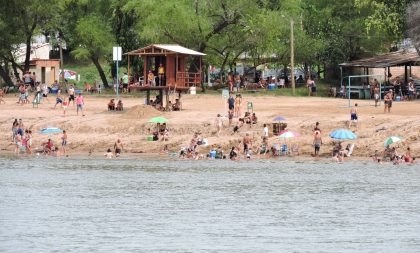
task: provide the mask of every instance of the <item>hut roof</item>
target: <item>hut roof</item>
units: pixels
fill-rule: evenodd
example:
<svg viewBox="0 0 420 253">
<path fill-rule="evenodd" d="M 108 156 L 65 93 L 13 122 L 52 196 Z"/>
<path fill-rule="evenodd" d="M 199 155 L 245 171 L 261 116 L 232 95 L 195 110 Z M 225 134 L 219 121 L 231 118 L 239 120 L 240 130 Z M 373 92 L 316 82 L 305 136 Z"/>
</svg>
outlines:
<svg viewBox="0 0 420 253">
<path fill-rule="evenodd" d="M 339 66 L 348 67 L 359 67 L 378 68 L 389 67 L 401 65 L 406 65 L 411 64 L 420 63 L 420 57 L 415 50 L 402 50 L 386 54 L 374 56 L 372 57 L 356 60 L 349 62 L 339 64 Z"/>
<path fill-rule="evenodd" d="M 176 44 L 153 44 L 146 47 L 142 48 L 126 53 L 128 55 L 161 55 L 179 53 L 177 54 L 192 55 L 202 56 L 206 55 L 206 54 L 186 48 Z"/>
</svg>

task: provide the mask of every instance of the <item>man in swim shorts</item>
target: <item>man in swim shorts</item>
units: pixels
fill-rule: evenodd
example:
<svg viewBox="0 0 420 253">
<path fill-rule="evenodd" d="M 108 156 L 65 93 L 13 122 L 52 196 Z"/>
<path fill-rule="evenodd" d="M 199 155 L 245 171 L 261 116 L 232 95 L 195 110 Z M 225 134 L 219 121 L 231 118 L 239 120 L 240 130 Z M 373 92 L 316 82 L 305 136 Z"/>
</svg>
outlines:
<svg viewBox="0 0 420 253">
<path fill-rule="evenodd" d="M 68 90 L 69 97 L 68 101 L 70 104 L 70 101 L 73 101 L 73 107 L 75 103 L 75 90 L 73 85 L 70 85 L 70 86 Z"/>
<path fill-rule="evenodd" d="M 352 123 L 354 122 L 357 130 L 358 124 L 358 115 L 357 108 L 358 104 L 356 103 L 354 107 L 351 108 L 350 113 L 351 119 L 350 119 L 348 128 L 350 128 Z"/>
<path fill-rule="evenodd" d="M 123 148 L 123 144 L 119 138 L 115 143 L 114 145 L 114 149 L 115 155 L 116 157 L 120 156 Z"/>
</svg>

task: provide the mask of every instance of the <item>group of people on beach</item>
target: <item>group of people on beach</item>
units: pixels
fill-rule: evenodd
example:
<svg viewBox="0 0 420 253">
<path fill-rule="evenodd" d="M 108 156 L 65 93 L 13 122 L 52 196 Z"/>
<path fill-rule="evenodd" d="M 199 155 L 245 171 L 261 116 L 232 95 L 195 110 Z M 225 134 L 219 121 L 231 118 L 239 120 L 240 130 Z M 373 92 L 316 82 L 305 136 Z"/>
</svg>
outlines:
<svg viewBox="0 0 420 253">
<path fill-rule="evenodd" d="M 12 141 L 15 146 L 14 153 L 18 155 L 23 154 L 31 154 L 34 152 L 38 154 L 42 154 L 56 156 L 60 156 L 61 154 L 66 155 L 67 137 L 67 133 L 64 129 L 60 138 L 61 140 L 61 148 L 54 144 L 50 137 L 46 142 L 41 144 L 40 148 L 33 150 L 33 134 L 31 129 L 26 128 L 24 124 L 22 119 L 15 119 L 12 124 Z"/>
</svg>

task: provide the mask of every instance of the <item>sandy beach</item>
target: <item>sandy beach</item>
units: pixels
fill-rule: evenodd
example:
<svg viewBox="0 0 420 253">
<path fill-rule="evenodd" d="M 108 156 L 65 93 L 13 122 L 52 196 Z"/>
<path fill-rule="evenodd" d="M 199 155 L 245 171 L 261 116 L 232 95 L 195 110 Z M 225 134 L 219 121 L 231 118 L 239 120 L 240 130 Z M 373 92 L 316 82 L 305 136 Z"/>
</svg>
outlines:
<svg viewBox="0 0 420 253">
<path fill-rule="evenodd" d="M 320 122 L 323 142 L 320 153 L 321 158 L 330 156 L 334 141 L 327 135 L 334 129 L 347 128 L 350 114 L 347 100 L 335 98 L 307 97 L 280 97 L 243 95 L 242 114 L 246 111 L 246 101 L 252 101 L 259 123 L 251 127 L 244 125 L 238 133 L 233 134 L 232 127 L 225 127 L 221 135 L 217 138 L 214 123 L 217 113 L 225 115 L 225 102 L 220 95 L 182 95 L 183 111 L 162 112 L 144 104 L 144 98 L 123 96 L 124 112 L 107 111 L 107 104 L 111 96 L 85 95 L 86 116 L 76 115 L 76 106 L 69 105 L 65 118 L 60 105 L 54 110 L 55 97 L 51 97 L 37 108 L 33 108 L 32 104 L 19 105 L 17 95 L 11 93 L 5 97 L 6 104 L 0 104 L 0 126 L 1 130 L 0 145 L 2 154 L 13 154 L 14 146 L 12 140 L 12 123 L 15 118 L 23 120 L 25 127 L 33 131 L 33 148 L 37 148 L 50 137 L 58 145 L 61 134 L 42 135 L 38 133 L 44 127 L 57 127 L 67 130 L 69 155 L 102 155 L 108 148 L 112 148 L 116 139 L 121 139 L 124 144 L 124 154 L 132 156 L 140 153 L 149 154 L 159 154 L 167 144 L 170 151 L 178 152 L 182 146 L 187 146 L 194 132 L 199 131 L 209 142 L 210 146 L 206 148 L 200 147 L 200 153 L 206 153 L 212 144 L 222 145 L 226 152 L 229 146 L 236 145 L 247 132 L 252 136 L 256 147 L 261 143 L 262 127 L 264 123 L 272 123 L 275 116 L 285 116 L 288 130 L 300 133 L 299 137 L 283 140 L 274 135 L 269 138 L 269 143 L 295 143 L 299 144 L 300 158 L 309 158 L 313 152 L 312 133 L 316 121 Z M 411 147 L 413 157 L 420 157 L 420 100 L 409 102 L 394 102 L 391 113 L 383 113 L 383 105 L 375 108 L 372 101 L 364 100 L 352 100 L 352 104 L 359 103 L 359 129 L 352 128 L 358 136 L 357 140 L 343 142 L 356 144 L 352 157 L 362 158 L 371 156 L 375 150 L 383 151 L 385 138 L 394 135 L 403 137 L 404 141 L 397 145 L 399 154 L 404 154 L 406 147 Z M 166 142 L 145 140 L 155 125 L 147 122 L 154 116 L 162 116 L 167 118 L 171 138 Z M 224 117 L 224 125 L 228 125 L 228 119 Z M 234 124 L 239 120 L 235 117 Z"/>
</svg>

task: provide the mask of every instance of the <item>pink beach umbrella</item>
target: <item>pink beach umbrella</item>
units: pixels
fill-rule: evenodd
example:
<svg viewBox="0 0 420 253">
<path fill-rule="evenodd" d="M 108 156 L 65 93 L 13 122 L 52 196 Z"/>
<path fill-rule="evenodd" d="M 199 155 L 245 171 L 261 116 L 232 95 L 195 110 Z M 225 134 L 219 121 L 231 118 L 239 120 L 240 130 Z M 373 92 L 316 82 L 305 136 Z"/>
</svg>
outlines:
<svg viewBox="0 0 420 253">
<path fill-rule="evenodd" d="M 280 132 L 279 138 L 292 138 L 300 136 L 300 134 L 295 132 L 287 131 L 284 131 Z"/>
</svg>

